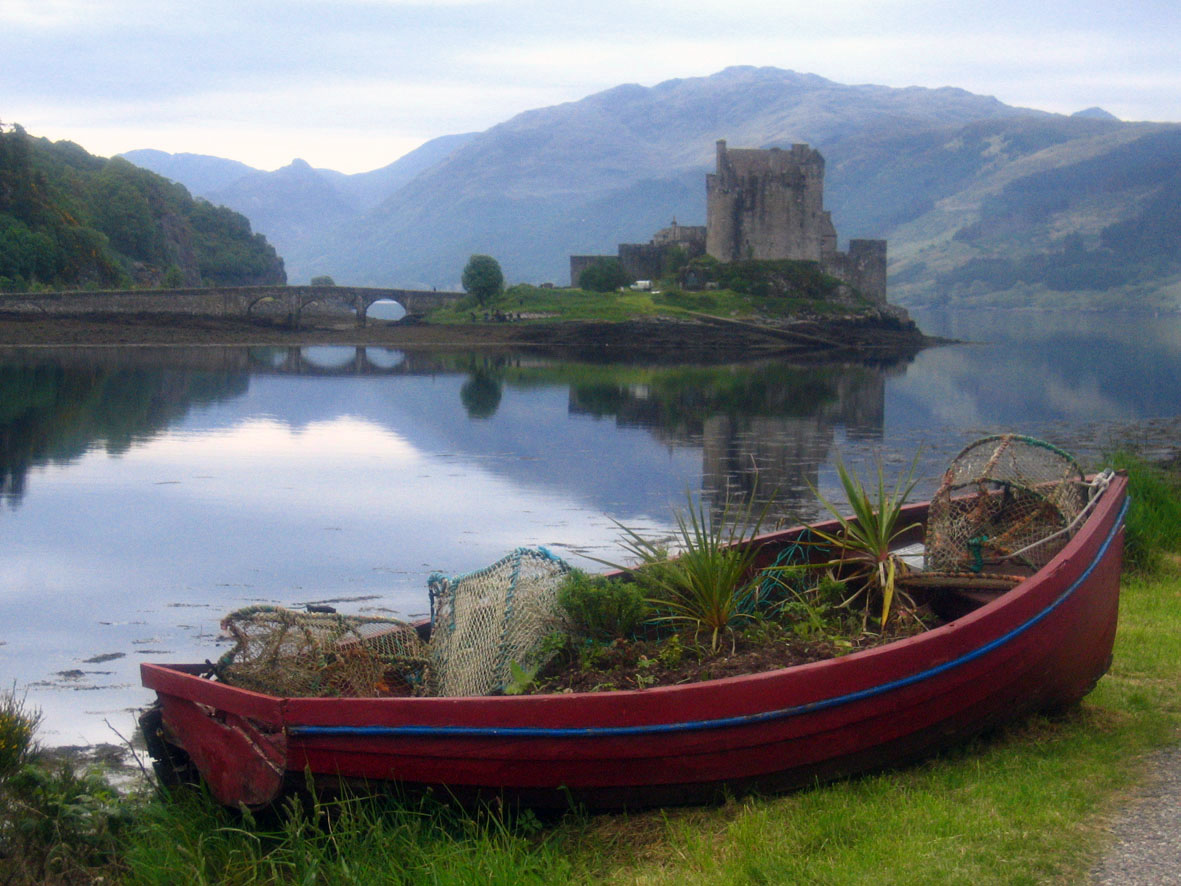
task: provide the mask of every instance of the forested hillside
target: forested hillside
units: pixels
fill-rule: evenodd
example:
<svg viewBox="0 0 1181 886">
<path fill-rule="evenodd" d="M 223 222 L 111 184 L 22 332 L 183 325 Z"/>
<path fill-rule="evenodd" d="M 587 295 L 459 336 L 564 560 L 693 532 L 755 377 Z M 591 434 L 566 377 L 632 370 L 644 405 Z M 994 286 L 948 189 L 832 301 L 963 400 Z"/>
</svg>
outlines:
<svg viewBox="0 0 1181 886">
<path fill-rule="evenodd" d="M 274 284 L 286 282 L 283 263 L 262 233 L 252 233 L 249 221 L 237 212 L 192 198 L 186 188 L 123 160 L 94 157 L 73 142 L 54 142 L 29 136 L 20 126 L 0 127 L 0 291 L 20 291 L 32 288 L 120 288 L 129 287 Z"/>
</svg>

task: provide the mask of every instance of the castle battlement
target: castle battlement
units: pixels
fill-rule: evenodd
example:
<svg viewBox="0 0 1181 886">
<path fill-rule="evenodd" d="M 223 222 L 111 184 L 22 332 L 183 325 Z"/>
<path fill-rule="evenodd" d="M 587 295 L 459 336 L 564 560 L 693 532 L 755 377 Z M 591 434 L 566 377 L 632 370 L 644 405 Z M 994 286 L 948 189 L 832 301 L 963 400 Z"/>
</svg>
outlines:
<svg viewBox="0 0 1181 886">
<path fill-rule="evenodd" d="M 819 262 L 825 272 L 857 288 L 867 297 L 885 306 L 887 245 L 885 240 L 851 240 L 848 253 L 837 251 L 837 234 L 830 215 L 823 205 L 825 159 L 819 152 L 805 144 L 794 144 L 788 149 L 729 149 L 725 140 L 717 141 L 717 171 L 706 176 L 707 226 L 681 226 L 674 219 L 670 227 L 658 231 L 648 244 L 619 244 L 617 258 L 632 279 L 655 279 L 660 277 L 674 248 L 691 258 L 704 252 L 723 262 L 747 260 L 802 260 Z M 577 285 L 581 271 L 596 261 L 617 256 L 571 256 L 571 285 Z"/>
<path fill-rule="evenodd" d="M 824 157 L 806 144 L 793 144 L 790 149 L 729 149 L 724 139 L 717 142 L 717 172 L 707 175 L 707 215 L 706 252 L 723 263 L 747 259 L 819 261 L 825 271 L 860 289 L 866 296 L 884 304 L 886 299 L 886 240 L 854 240 L 848 253 L 837 252 L 837 235 L 829 212 L 823 209 Z"/>
</svg>

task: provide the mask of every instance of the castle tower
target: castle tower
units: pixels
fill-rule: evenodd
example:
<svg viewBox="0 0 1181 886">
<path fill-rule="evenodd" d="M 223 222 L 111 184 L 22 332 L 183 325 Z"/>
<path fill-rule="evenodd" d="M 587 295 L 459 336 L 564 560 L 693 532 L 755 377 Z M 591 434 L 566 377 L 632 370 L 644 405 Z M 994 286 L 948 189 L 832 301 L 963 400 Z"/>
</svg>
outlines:
<svg viewBox="0 0 1181 886">
<path fill-rule="evenodd" d="M 726 141 L 717 141 L 717 170 L 707 177 L 707 253 L 724 262 L 746 259 L 792 259 L 820 261 L 835 250 L 835 232 L 830 218 L 823 208 L 824 159 L 819 152 L 803 144 L 793 145 L 790 150 L 727 149 Z"/>
</svg>

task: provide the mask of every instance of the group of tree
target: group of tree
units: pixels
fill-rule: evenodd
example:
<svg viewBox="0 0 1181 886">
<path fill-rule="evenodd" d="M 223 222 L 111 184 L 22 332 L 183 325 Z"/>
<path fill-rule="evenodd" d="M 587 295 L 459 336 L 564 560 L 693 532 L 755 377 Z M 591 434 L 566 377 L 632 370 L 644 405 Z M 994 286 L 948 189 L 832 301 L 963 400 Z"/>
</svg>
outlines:
<svg viewBox="0 0 1181 886">
<path fill-rule="evenodd" d="M 825 273 L 817 262 L 789 260 L 752 260 L 723 263 L 706 255 L 695 259 L 680 261 L 665 281 L 674 283 L 690 279 L 695 280 L 695 289 L 711 283 L 713 287 L 760 297 L 788 297 L 824 300 L 833 298 L 843 286 L 839 280 Z M 474 297 L 478 305 L 487 305 L 504 291 L 504 278 L 498 262 L 489 255 L 472 255 L 463 271 L 462 282 L 464 290 Z M 635 282 L 616 257 L 602 257 L 588 264 L 579 274 L 578 288 L 592 292 L 614 292 Z"/>
<path fill-rule="evenodd" d="M 632 279 L 625 270 L 618 258 L 604 257 L 594 261 L 580 272 L 578 282 L 579 288 L 596 292 L 612 292 L 631 283 Z"/>
<path fill-rule="evenodd" d="M 123 160 L 95 157 L 71 142 L 32 138 L 18 125 L 0 127 L 0 291 L 19 291 L 31 288 L 121 288 L 133 286 L 181 286 L 278 284 L 287 281 L 282 261 L 261 233 L 252 233 L 248 219 L 236 212 L 192 197 L 184 187 Z"/>
</svg>

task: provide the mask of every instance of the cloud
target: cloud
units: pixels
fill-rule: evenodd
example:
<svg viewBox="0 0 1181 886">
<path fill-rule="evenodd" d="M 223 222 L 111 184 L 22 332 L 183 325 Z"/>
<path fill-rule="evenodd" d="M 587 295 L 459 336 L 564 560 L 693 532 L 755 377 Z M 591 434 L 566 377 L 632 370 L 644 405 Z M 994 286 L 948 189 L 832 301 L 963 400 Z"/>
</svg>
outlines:
<svg viewBox="0 0 1181 886">
<path fill-rule="evenodd" d="M 705 76 L 733 64 L 770 65 L 818 74 L 838 82 L 960 87 L 1021 105 L 1064 112 L 1099 104 L 1125 118 L 1181 119 L 1181 65 L 1174 50 L 1181 32 L 1172 4 L 1147 0 L 1129 9 L 1096 0 L 974 3 L 927 0 L 834 0 L 825 4 L 784 3 L 779 0 L 657 0 L 568 5 L 531 0 L 197 0 L 184 4 L 123 0 L 9 0 L 0 7 L 0 52 L 5 59 L 4 120 L 21 122 L 34 133 L 72 138 L 98 154 L 145 147 L 217 153 L 273 169 L 297 154 L 320 166 L 374 168 L 433 136 L 485 128 L 531 108 L 577 99 L 621 83 Z M 354 156 L 337 157 L 351 143 Z"/>
</svg>

